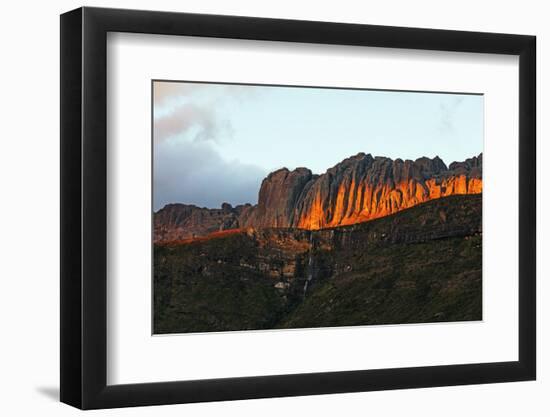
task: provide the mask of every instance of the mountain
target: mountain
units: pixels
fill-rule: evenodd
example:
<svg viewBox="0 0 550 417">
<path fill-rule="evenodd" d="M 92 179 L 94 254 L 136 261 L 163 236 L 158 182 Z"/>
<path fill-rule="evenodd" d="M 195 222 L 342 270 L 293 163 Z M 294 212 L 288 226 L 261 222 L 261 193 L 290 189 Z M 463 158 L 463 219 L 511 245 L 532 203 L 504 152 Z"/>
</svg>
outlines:
<svg viewBox="0 0 550 417">
<path fill-rule="evenodd" d="M 251 208 L 250 204 L 238 206 L 234 208 L 230 204 L 224 203 L 221 209 L 214 209 L 202 208 L 192 205 L 174 203 L 176 204 L 169 204 L 154 214 L 154 242 L 171 241 L 192 238 L 200 236 L 205 236 L 218 231 L 235 229 L 239 228 L 239 221 L 243 212 Z"/>
<path fill-rule="evenodd" d="M 372 221 L 316 230 L 281 227 L 234 229 L 183 242 L 166 242 L 154 245 L 154 333 L 169 333 L 284 328 L 318 327 L 476 320 L 482 320 L 482 194 L 472 195 L 456 195 L 435 199 Z M 237 210 L 227 207 L 224 216 L 240 215 L 236 212 L 252 209 L 248 206 Z M 454 168 L 470 172 L 473 161 Z"/>
<path fill-rule="evenodd" d="M 241 205 L 234 208 L 226 203 L 219 209 L 210 209 L 182 204 L 169 204 L 154 214 L 154 239 L 156 243 L 197 237 L 224 230 L 254 228 L 293 228 L 316 230 L 354 224 L 386 216 L 431 200 L 452 195 L 477 194 L 482 193 L 482 154 L 462 162 L 454 162 L 447 167 L 438 156 L 432 159 L 424 157 L 414 161 L 373 156 L 369 154 L 360 153 L 342 161 L 321 175 L 316 175 L 306 168 L 298 168 L 292 171 L 284 168 L 271 173 L 262 181 L 257 205 Z"/>
</svg>

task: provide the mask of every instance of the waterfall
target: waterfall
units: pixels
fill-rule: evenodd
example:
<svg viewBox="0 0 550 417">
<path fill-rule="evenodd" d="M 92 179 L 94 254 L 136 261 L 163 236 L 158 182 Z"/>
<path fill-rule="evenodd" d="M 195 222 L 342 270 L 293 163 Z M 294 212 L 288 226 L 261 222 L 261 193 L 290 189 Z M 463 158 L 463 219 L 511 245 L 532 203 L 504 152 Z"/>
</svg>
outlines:
<svg viewBox="0 0 550 417">
<path fill-rule="evenodd" d="M 309 237 L 310 248 L 308 253 L 307 272 L 306 279 L 303 290 L 303 297 L 305 298 L 307 291 L 309 285 L 313 278 L 313 274 L 314 270 L 313 265 L 313 253 L 314 249 L 313 232 L 310 232 L 310 239 Z"/>
</svg>

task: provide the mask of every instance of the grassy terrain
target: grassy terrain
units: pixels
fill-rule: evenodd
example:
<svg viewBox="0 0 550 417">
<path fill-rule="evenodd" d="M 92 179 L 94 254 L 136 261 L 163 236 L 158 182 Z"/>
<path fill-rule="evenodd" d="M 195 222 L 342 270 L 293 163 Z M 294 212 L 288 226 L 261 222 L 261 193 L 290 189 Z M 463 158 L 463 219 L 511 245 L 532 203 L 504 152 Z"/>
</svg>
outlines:
<svg viewBox="0 0 550 417">
<path fill-rule="evenodd" d="M 155 246 L 154 252 L 155 270 L 154 293 L 154 321 L 155 333 L 174 333 L 272 328 L 280 319 L 286 303 L 279 291 L 274 288 L 273 280 L 264 274 L 251 268 L 240 266 L 254 262 L 257 249 L 252 240 L 243 235 L 233 235 L 226 238 L 211 240 L 197 244 L 172 247 Z"/>
<path fill-rule="evenodd" d="M 480 320 L 482 311 L 481 270 L 481 235 L 467 238 L 452 238 L 413 244 L 402 244 L 376 248 L 369 252 L 351 253 L 344 251 L 323 253 L 318 255 L 332 258 L 332 262 L 349 265 L 348 270 L 323 281 L 297 308 L 279 322 L 276 327 L 287 328 L 339 326 L 473 320 Z"/>
<path fill-rule="evenodd" d="M 182 244 L 154 246 L 154 333 L 169 333 L 386 324 L 473 320 L 481 320 L 482 293 L 481 267 L 482 263 L 481 200 L 479 196 L 455 196 L 430 202 L 390 216 L 359 225 L 315 232 L 289 230 L 266 230 L 255 232 L 243 232 Z M 304 293 L 304 285 L 309 276 L 308 288 Z"/>
</svg>

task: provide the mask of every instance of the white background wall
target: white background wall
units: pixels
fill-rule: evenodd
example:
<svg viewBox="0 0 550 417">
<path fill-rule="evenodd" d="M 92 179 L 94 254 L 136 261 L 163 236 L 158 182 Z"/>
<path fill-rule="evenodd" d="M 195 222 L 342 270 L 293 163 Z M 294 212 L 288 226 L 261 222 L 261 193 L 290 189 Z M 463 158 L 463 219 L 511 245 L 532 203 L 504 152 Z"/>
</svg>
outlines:
<svg viewBox="0 0 550 417">
<path fill-rule="evenodd" d="M 59 207 L 59 14 L 82 5 L 76 1 L 64 0 L 55 2 L 4 2 L 0 26 L 1 60 L 0 119 L 2 123 L 0 162 L 2 201 L 0 208 L 1 282 L 0 309 L 1 337 L 0 348 L 0 410 L 3 415 L 76 415 L 78 411 L 57 402 L 58 391 L 59 227 L 58 213 Z M 538 67 L 539 259 L 538 310 L 539 352 L 538 381 L 534 382 L 276 399 L 99 411 L 93 415 L 186 415 L 271 416 L 307 414 L 323 415 L 400 415 L 421 416 L 514 415 L 545 416 L 550 414 L 550 363 L 549 359 L 550 327 L 545 322 L 550 316 L 549 267 L 544 256 L 549 250 L 550 222 L 541 214 L 550 208 L 550 201 L 544 193 L 550 180 L 549 171 L 540 165 L 550 156 L 548 144 L 542 139 L 548 134 L 548 123 L 544 120 L 550 95 L 550 84 L 546 78 L 550 56 L 550 27 L 544 1 L 473 1 L 447 2 L 426 0 L 335 2 L 284 0 L 265 2 L 251 0 L 125 1 L 88 1 L 85 5 L 320 20 L 405 26 L 533 34 L 538 36 Z M 504 173 L 507 161 L 502 161 Z"/>
</svg>

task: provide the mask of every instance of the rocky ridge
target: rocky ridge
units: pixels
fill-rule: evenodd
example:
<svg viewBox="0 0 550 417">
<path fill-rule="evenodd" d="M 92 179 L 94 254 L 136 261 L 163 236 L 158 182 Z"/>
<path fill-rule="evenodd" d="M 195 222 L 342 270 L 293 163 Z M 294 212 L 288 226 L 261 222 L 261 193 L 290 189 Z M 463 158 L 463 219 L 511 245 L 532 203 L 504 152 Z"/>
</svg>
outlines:
<svg viewBox="0 0 550 417">
<path fill-rule="evenodd" d="M 298 168 L 292 171 L 282 168 L 270 174 L 263 180 L 259 192 L 258 204 L 253 206 L 249 204 L 233 207 L 225 202 L 220 209 L 210 209 L 184 204 L 169 204 L 154 214 L 154 242 L 160 242 L 204 236 L 214 232 L 242 228 L 292 228 L 316 230 L 354 224 L 386 216 L 431 200 L 452 195 L 477 194 L 482 193 L 482 154 L 464 161 L 451 163 L 448 168 L 438 156 L 432 159 L 424 157 L 414 161 L 373 156 L 369 154 L 360 153 L 339 163 L 321 175 L 316 175 L 306 168 Z"/>
</svg>

